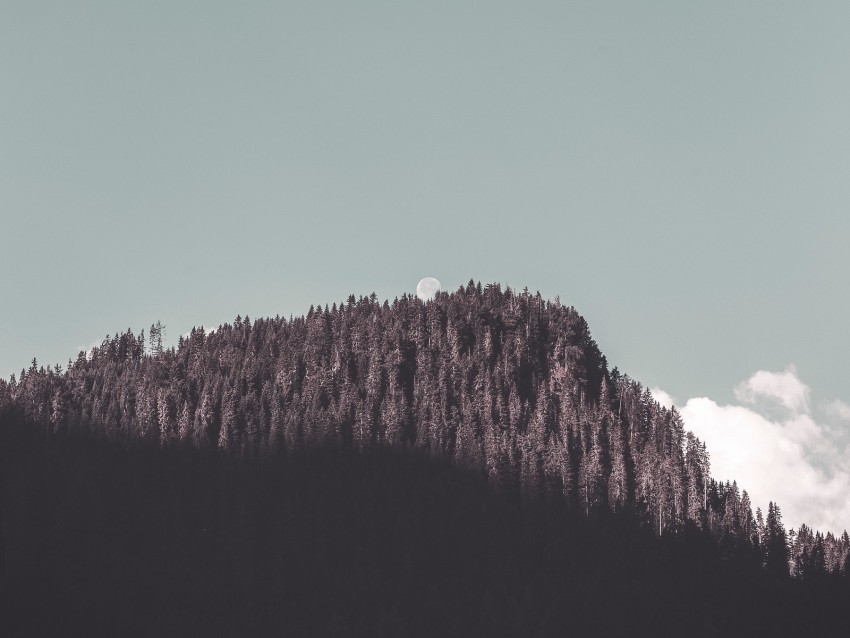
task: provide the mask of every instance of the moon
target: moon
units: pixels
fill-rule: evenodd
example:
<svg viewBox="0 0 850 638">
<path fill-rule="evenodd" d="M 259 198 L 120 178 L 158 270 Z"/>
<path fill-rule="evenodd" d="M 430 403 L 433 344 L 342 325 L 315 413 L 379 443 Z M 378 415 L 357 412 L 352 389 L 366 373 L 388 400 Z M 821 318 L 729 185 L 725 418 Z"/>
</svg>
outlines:
<svg viewBox="0 0 850 638">
<path fill-rule="evenodd" d="M 435 277 L 425 277 L 417 284 L 416 291 L 418 298 L 425 302 L 432 300 L 437 293 L 441 291 L 441 284 Z"/>
</svg>

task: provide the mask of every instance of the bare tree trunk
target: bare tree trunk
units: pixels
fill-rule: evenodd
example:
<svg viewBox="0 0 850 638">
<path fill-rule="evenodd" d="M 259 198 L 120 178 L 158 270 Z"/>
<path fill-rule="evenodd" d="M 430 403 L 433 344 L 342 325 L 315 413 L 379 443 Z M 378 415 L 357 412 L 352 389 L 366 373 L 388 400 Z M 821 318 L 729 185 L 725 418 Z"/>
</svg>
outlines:
<svg viewBox="0 0 850 638">
<path fill-rule="evenodd" d="M 658 514 L 659 522 L 659 536 L 661 536 L 662 530 L 662 517 L 661 500 L 659 496 Z"/>
</svg>

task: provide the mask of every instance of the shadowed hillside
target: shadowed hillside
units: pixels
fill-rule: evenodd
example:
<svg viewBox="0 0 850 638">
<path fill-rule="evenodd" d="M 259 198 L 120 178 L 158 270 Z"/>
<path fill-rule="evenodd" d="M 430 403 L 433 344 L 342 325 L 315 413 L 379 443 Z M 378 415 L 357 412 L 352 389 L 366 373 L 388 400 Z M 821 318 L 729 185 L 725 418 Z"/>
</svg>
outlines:
<svg viewBox="0 0 850 638">
<path fill-rule="evenodd" d="M 301 450 L 254 463 L 215 451 L 184 447 L 126 446 L 85 434 L 39 440 L 30 433 L 18 437 L 13 458 L 3 457 L 4 555 L 2 590 L 4 635 L 78 635 L 513 636 L 596 635 L 805 635 L 847 626 L 847 580 L 826 577 L 818 582 L 776 580 L 764 571 L 753 554 L 724 555 L 710 536 L 690 524 L 661 538 L 626 513 L 583 516 L 563 505 L 518 500 L 488 485 L 483 475 L 415 451 L 375 450 L 351 453 L 332 448 Z"/>
</svg>

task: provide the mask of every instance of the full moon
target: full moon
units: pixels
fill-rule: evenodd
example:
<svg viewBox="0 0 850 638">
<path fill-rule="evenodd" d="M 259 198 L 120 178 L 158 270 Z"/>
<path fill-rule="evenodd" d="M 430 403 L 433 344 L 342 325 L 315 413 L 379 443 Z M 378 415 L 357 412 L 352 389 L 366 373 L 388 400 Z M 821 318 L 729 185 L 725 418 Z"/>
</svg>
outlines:
<svg viewBox="0 0 850 638">
<path fill-rule="evenodd" d="M 441 289 L 440 283 L 436 278 L 430 277 L 425 277 L 417 284 L 416 291 L 417 296 L 423 301 L 428 301 L 434 298 L 434 297 Z"/>
</svg>

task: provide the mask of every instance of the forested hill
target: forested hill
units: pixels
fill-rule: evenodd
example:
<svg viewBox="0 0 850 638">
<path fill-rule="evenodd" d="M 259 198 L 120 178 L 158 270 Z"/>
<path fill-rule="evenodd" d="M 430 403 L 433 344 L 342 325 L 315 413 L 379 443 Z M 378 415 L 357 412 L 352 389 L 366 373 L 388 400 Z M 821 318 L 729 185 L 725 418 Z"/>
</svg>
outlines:
<svg viewBox="0 0 850 638">
<path fill-rule="evenodd" d="M 148 335 L 117 334 L 62 368 L 38 367 L 36 360 L 9 383 L 0 380 L 0 406 L 12 406 L 52 433 L 91 429 L 117 440 L 142 439 L 164 446 L 183 445 L 219 448 L 247 458 L 329 442 L 344 449 L 374 447 L 415 448 L 485 472 L 493 486 L 532 498 L 562 498 L 585 515 L 598 508 L 635 510 L 660 534 L 692 522 L 726 543 L 751 545 L 763 552 L 765 563 L 784 563 L 789 557 L 780 549 L 787 545 L 778 504 L 754 515 L 746 490 L 712 481 L 706 446 L 684 429 L 678 412 L 661 407 L 641 384 L 609 366 L 576 309 L 534 295 L 472 282 L 425 304 L 411 295 L 380 304 L 374 295 L 328 307 L 312 306 L 306 316 L 289 319 L 238 319 L 208 333 L 196 328 L 174 348 L 163 349 L 161 326 L 152 326 Z M 820 536 L 803 525 L 792 548 L 792 567 L 802 573 L 810 563 L 829 572 L 842 569 L 850 548 L 848 537 Z"/>
<path fill-rule="evenodd" d="M 754 514 L 746 490 L 712 480 L 706 447 L 684 428 L 678 412 L 661 407 L 641 384 L 607 365 L 584 320 L 574 309 L 529 293 L 471 282 L 452 294 L 442 293 L 426 304 L 411 295 L 382 304 L 373 296 L 312 309 L 303 318 L 240 319 L 211 331 L 195 329 L 174 348 L 163 348 L 159 324 L 146 334 L 118 333 L 62 368 L 32 366 L 7 382 L 0 380 L 0 414 L 6 423 L 23 423 L 52 439 L 91 435 L 121 449 L 218 450 L 241 462 L 259 462 L 309 449 L 383 451 L 422 454 L 480 477 L 502 497 L 538 507 L 550 502 L 588 520 L 614 512 L 639 520 L 646 530 L 663 537 L 691 531 L 712 539 L 723 556 L 743 556 L 778 577 L 823 575 L 838 578 L 847 573 L 850 539 L 812 532 L 804 526 L 789 537 L 782 524 L 779 505 Z"/>
</svg>

